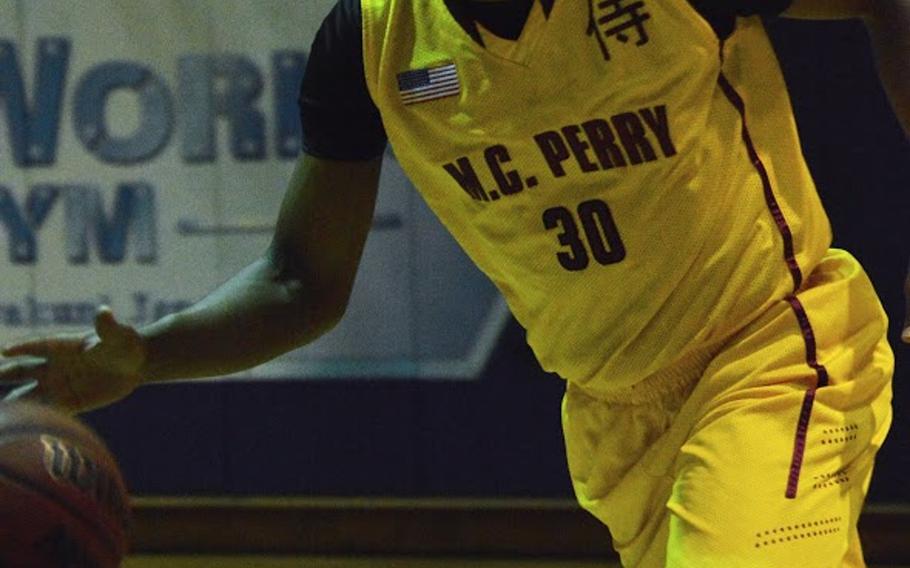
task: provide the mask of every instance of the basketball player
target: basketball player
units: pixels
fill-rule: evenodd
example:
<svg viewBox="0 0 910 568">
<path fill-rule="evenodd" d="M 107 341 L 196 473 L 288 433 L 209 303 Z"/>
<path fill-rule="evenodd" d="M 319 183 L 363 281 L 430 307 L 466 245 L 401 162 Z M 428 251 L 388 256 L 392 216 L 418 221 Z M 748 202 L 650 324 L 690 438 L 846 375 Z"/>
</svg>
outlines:
<svg viewBox="0 0 910 568">
<path fill-rule="evenodd" d="M 567 379 L 563 416 L 569 464 L 579 503 L 608 525 L 624 565 L 650 567 L 863 567 L 856 526 L 877 451 L 890 428 L 892 356 L 885 338 L 886 318 L 863 270 L 847 252 L 830 249 L 829 226 L 801 153 L 787 92 L 759 15 L 866 19 L 884 81 L 904 128 L 910 131 L 910 0 L 361 0 L 341 0 L 325 21 L 314 44 L 301 94 L 305 147 L 281 209 L 273 242 L 265 255 L 195 306 L 139 330 L 118 322 L 107 308 L 98 313 L 95 332 L 26 342 L 6 349 L 0 379 L 38 379 L 14 393 L 79 411 L 111 403 L 146 382 L 226 374 L 252 367 L 318 337 L 342 318 L 371 219 L 383 150 L 388 138 L 403 167 L 437 215 L 505 296 L 543 367 Z"/>
</svg>

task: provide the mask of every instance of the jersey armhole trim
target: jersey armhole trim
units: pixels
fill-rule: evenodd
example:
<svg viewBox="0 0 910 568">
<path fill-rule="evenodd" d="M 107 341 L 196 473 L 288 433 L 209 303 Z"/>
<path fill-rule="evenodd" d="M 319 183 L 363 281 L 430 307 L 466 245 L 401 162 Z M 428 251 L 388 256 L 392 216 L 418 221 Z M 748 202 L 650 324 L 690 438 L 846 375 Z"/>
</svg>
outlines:
<svg viewBox="0 0 910 568">
<path fill-rule="evenodd" d="M 382 112 L 377 103 L 378 99 L 377 86 L 378 88 L 378 69 L 374 69 L 372 64 L 374 44 L 372 40 L 372 33 L 374 24 L 373 11 L 377 8 L 373 5 L 378 1 L 384 0 L 358 0 L 361 5 L 361 28 L 362 54 L 366 86 L 369 94 L 381 115 Z"/>
<path fill-rule="evenodd" d="M 679 6 L 678 10 L 699 30 L 698 32 L 705 41 L 717 44 L 720 50 L 720 39 L 709 21 L 691 4 L 689 0 L 674 0 L 674 4 Z"/>
</svg>

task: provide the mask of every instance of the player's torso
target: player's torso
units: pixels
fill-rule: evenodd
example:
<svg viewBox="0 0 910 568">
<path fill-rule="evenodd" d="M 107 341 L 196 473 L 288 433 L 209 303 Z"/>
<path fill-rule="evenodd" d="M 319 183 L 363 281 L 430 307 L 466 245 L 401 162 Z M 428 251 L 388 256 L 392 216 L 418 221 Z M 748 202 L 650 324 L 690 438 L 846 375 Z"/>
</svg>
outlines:
<svg viewBox="0 0 910 568">
<path fill-rule="evenodd" d="M 482 31 L 483 47 L 470 37 L 441 1 L 363 0 L 366 79 L 400 163 L 438 216 L 483 271 L 500 287 L 544 366 L 582 383 L 607 374 L 612 382 L 633 382 L 688 350 L 724 336 L 787 289 L 789 279 L 779 229 L 769 211 L 765 185 L 742 140 L 742 115 L 717 83 L 722 70 L 750 81 L 753 73 L 779 94 L 746 94 L 756 121 L 767 122 L 776 111 L 792 122 L 789 106 L 773 54 L 758 20 L 744 21 L 722 54 L 716 33 L 685 0 L 603 1 L 557 0 L 548 16 L 537 2 L 520 39 L 512 43 Z M 827 227 L 799 155 L 794 133 L 774 134 L 782 152 L 795 153 L 792 165 L 768 155 L 765 161 L 782 164 L 793 186 L 783 190 L 782 207 L 797 230 L 805 217 L 811 217 L 812 249 L 803 262 L 819 257 L 827 246 Z M 805 248 L 801 230 L 797 247 Z"/>
</svg>

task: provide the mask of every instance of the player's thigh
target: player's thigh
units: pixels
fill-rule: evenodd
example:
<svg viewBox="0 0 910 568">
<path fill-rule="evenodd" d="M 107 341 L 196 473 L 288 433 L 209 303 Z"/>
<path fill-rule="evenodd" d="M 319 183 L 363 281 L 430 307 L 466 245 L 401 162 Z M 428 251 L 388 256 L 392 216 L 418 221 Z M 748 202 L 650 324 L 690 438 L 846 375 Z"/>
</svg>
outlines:
<svg viewBox="0 0 910 568">
<path fill-rule="evenodd" d="M 670 514 L 667 547 L 667 567 L 747 567 L 751 568 L 791 566 L 827 568 L 843 566 L 868 485 L 876 451 L 888 426 L 869 408 L 844 412 L 825 403 L 826 393 L 821 389 L 815 402 L 802 460 L 793 460 L 797 418 L 806 394 L 798 390 L 744 403 L 720 411 L 698 427 L 682 448 L 675 467 L 675 481 L 667 506 Z M 796 485 L 796 496 L 788 496 L 788 487 Z"/>
</svg>

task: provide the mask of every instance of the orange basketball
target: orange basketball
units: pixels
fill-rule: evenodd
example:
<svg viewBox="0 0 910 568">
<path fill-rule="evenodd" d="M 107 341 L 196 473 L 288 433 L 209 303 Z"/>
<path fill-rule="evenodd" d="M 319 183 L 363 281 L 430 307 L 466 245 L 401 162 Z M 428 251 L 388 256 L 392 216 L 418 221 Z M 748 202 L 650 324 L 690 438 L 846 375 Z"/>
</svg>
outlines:
<svg viewBox="0 0 910 568">
<path fill-rule="evenodd" d="M 81 422 L 41 405 L 17 402 L 0 404 L 0 565 L 21 568 L 113 568 L 119 566 L 127 550 L 130 519 L 127 491 L 116 461 L 98 436 Z"/>
</svg>

